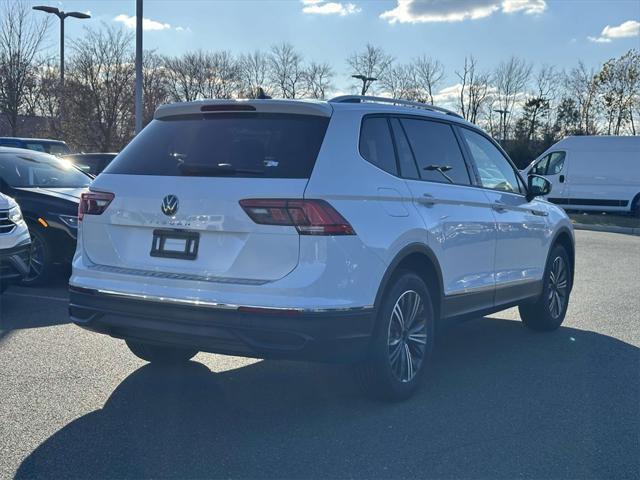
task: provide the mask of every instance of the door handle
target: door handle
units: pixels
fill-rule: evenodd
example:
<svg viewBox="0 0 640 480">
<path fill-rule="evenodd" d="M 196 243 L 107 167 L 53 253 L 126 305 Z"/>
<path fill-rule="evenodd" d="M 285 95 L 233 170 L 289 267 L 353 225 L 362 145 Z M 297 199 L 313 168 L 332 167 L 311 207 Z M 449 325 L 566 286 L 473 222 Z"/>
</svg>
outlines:
<svg viewBox="0 0 640 480">
<path fill-rule="evenodd" d="M 492 206 L 492 209 L 497 212 L 499 213 L 503 213 L 507 211 L 508 209 L 506 205 L 502 203 L 498 202 L 494 202 Z"/>
<path fill-rule="evenodd" d="M 433 196 L 429 194 L 425 193 L 416 201 L 421 204 L 427 206 L 433 206 L 436 202 Z"/>
<path fill-rule="evenodd" d="M 564 175 L 560 175 L 559 177 L 559 181 L 560 183 L 564 183 L 565 181 L 565 177 Z"/>
</svg>

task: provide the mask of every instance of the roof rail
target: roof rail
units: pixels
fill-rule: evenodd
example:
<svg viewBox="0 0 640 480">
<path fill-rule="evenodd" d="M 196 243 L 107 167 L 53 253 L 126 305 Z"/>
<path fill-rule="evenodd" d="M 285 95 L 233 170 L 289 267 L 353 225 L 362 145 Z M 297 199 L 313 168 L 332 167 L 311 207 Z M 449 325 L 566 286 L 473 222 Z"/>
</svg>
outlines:
<svg viewBox="0 0 640 480">
<path fill-rule="evenodd" d="M 448 109 L 420 102 L 385 97 L 354 95 L 344 95 L 342 96 L 335 97 L 329 100 L 330 103 L 363 103 L 367 102 L 376 103 L 383 103 L 393 105 L 400 105 L 427 110 L 434 111 L 461 118 L 464 118 L 457 113 Z"/>
</svg>

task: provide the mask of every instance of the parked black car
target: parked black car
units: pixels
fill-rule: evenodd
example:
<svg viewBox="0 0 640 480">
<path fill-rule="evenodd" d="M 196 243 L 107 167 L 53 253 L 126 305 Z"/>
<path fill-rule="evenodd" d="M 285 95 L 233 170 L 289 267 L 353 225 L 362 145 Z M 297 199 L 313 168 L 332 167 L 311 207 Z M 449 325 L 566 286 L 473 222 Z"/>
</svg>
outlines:
<svg viewBox="0 0 640 480">
<path fill-rule="evenodd" d="M 12 137 L 0 137 L 0 146 L 25 149 L 47 153 L 58 156 L 71 154 L 71 150 L 64 141 L 49 139 L 23 138 Z"/>
<path fill-rule="evenodd" d="M 0 147 L 0 191 L 14 198 L 20 207 L 30 232 L 32 241 L 30 273 L 23 283 L 36 285 L 43 283 L 51 272 L 52 266 L 57 263 L 69 263 L 74 255 L 77 233 L 77 212 L 80 194 L 88 188 L 91 178 L 68 161 L 48 154 L 21 149 Z"/>
<path fill-rule="evenodd" d="M 63 156 L 63 158 L 70 160 L 79 168 L 83 171 L 95 177 L 104 170 L 109 163 L 116 157 L 117 153 L 80 153 Z"/>
</svg>

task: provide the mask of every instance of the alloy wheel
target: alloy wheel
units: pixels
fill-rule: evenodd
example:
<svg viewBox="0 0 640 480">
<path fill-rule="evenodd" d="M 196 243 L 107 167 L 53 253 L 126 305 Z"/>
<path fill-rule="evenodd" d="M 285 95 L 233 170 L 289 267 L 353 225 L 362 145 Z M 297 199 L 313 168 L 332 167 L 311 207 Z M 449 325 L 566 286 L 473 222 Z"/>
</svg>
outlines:
<svg viewBox="0 0 640 480">
<path fill-rule="evenodd" d="M 551 316 L 555 319 L 559 318 L 564 308 L 567 299 L 568 281 L 568 274 L 564 259 L 559 256 L 554 259 L 549 275 L 549 284 L 548 303 Z"/>
<path fill-rule="evenodd" d="M 44 269 L 45 261 L 45 251 L 43 243 L 37 235 L 33 235 L 32 238 L 30 256 L 29 265 L 30 269 L 28 274 L 25 279 L 27 281 L 32 281 L 40 277 Z"/>
<path fill-rule="evenodd" d="M 420 369 L 425 356 L 427 340 L 427 324 L 426 313 L 421 296 L 415 290 L 408 290 L 401 295 L 396 302 L 392 311 L 388 332 L 388 352 L 391 369 L 398 380 L 402 382 L 409 382 L 413 379 Z"/>
</svg>

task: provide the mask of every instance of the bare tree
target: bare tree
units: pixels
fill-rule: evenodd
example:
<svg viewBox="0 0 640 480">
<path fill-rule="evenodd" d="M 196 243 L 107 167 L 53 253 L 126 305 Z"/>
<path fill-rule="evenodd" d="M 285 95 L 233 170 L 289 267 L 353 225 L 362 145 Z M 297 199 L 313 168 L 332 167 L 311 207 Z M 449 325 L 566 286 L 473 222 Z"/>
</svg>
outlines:
<svg viewBox="0 0 640 480">
<path fill-rule="evenodd" d="M 607 124 L 607 134 L 621 135 L 625 123 L 630 122 L 631 130 L 635 132 L 635 125 L 633 121 L 633 104 L 640 92 L 640 53 L 636 50 L 630 50 L 619 58 L 611 59 L 605 63 L 595 78 L 602 98 Z"/>
<path fill-rule="evenodd" d="M 512 120 L 517 101 L 523 97 L 526 88 L 531 74 L 532 66 L 522 59 L 512 56 L 509 60 L 501 62 L 496 69 L 493 76 L 493 83 L 496 89 L 496 101 L 502 116 L 501 129 L 501 136 L 503 140 L 508 138 L 511 128 Z"/>
<path fill-rule="evenodd" d="M 203 65 L 199 75 L 201 87 L 201 95 L 205 98 L 232 98 L 236 95 L 240 83 L 239 68 L 238 63 L 229 51 L 220 51 L 222 52 L 208 53 L 203 55 Z"/>
<path fill-rule="evenodd" d="M 550 123 L 550 115 L 552 102 L 554 101 L 557 93 L 558 75 L 554 67 L 545 65 L 537 73 L 535 77 L 535 89 L 533 93 L 525 102 L 523 119 L 526 124 L 526 137 L 527 141 L 533 140 L 541 123 L 541 117 L 545 117 L 548 126 Z"/>
<path fill-rule="evenodd" d="M 596 72 L 592 69 L 588 69 L 583 62 L 579 62 L 577 66 L 565 74 L 564 85 L 567 97 L 574 97 L 577 103 L 580 117 L 580 133 L 587 135 L 592 135 L 598 132 L 597 126 L 598 120 L 597 116 L 598 106 L 598 83 L 596 80 Z"/>
<path fill-rule="evenodd" d="M 95 146 L 102 151 L 117 151 L 127 143 L 133 134 L 133 117 L 132 113 L 134 74 L 132 50 L 132 35 L 116 28 L 104 28 L 100 30 L 87 29 L 84 37 L 74 43 L 73 48 L 74 54 L 69 72 L 69 91 L 75 92 L 70 101 L 74 116 L 72 120 L 79 136 L 78 143 Z"/>
<path fill-rule="evenodd" d="M 416 78 L 414 66 L 411 63 L 406 65 L 393 65 L 386 69 L 380 80 L 380 84 L 385 93 L 394 98 L 401 98 L 407 100 L 418 100 L 418 94 L 415 82 Z"/>
<path fill-rule="evenodd" d="M 306 93 L 309 97 L 319 99 L 325 99 L 327 92 L 331 87 L 334 74 L 332 69 L 329 64 L 312 62 L 306 69 L 304 72 L 304 80 Z"/>
<path fill-rule="evenodd" d="M 294 48 L 292 44 L 285 43 L 272 46 L 269 57 L 269 69 L 268 74 L 270 82 L 276 94 L 281 97 L 293 99 L 299 97 L 303 88 L 304 70 L 302 57 Z"/>
<path fill-rule="evenodd" d="M 17 135 L 19 127 L 19 116 L 25 107 L 29 96 L 29 91 L 33 92 L 38 70 L 44 62 L 38 60 L 37 57 L 48 29 L 48 19 L 42 19 L 38 20 L 30 14 L 30 5 L 25 1 L 2 2 L 0 9 L 0 111 L 6 115 L 13 136 Z"/>
<path fill-rule="evenodd" d="M 376 47 L 368 43 L 363 51 L 354 53 L 347 59 L 347 63 L 351 71 L 351 75 L 358 75 L 362 77 L 362 85 L 361 94 L 364 95 L 369 91 L 374 80 L 371 79 L 380 79 L 384 77 L 387 70 L 393 62 L 393 57 L 384 52 L 380 47 Z"/>
<path fill-rule="evenodd" d="M 151 121 L 155 111 L 158 106 L 169 101 L 169 93 L 167 87 L 167 83 L 166 74 L 164 66 L 164 59 L 154 51 L 145 51 L 143 57 L 143 97 L 144 101 L 143 110 L 143 126 Z"/>
<path fill-rule="evenodd" d="M 414 78 L 414 82 L 417 95 L 417 100 L 434 104 L 433 94 L 436 89 L 441 83 L 444 76 L 444 67 L 438 60 L 423 56 L 417 58 L 413 63 L 413 67 L 412 71 Z"/>
<path fill-rule="evenodd" d="M 199 98 L 202 92 L 201 78 L 205 62 L 204 54 L 201 50 L 196 52 L 188 52 L 181 56 L 175 57 L 169 57 L 164 59 L 164 66 L 168 92 L 172 101 L 180 101 L 184 102 L 193 101 Z"/>
<path fill-rule="evenodd" d="M 253 53 L 242 55 L 239 62 L 239 71 L 241 86 L 242 96 L 249 97 L 255 97 L 259 89 L 263 89 L 267 94 L 268 84 L 269 59 L 266 54 L 256 49 Z"/>
<path fill-rule="evenodd" d="M 458 102 L 458 107 L 463 117 L 473 123 L 476 122 L 483 106 L 487 102 L 489 91 L 489 78 L 487 74 L 478 72 L 476 59 L 473 56 L 465 57 L 464 66 L 462 72 L 455 72 L 461 83 Z"/>
</svg>

